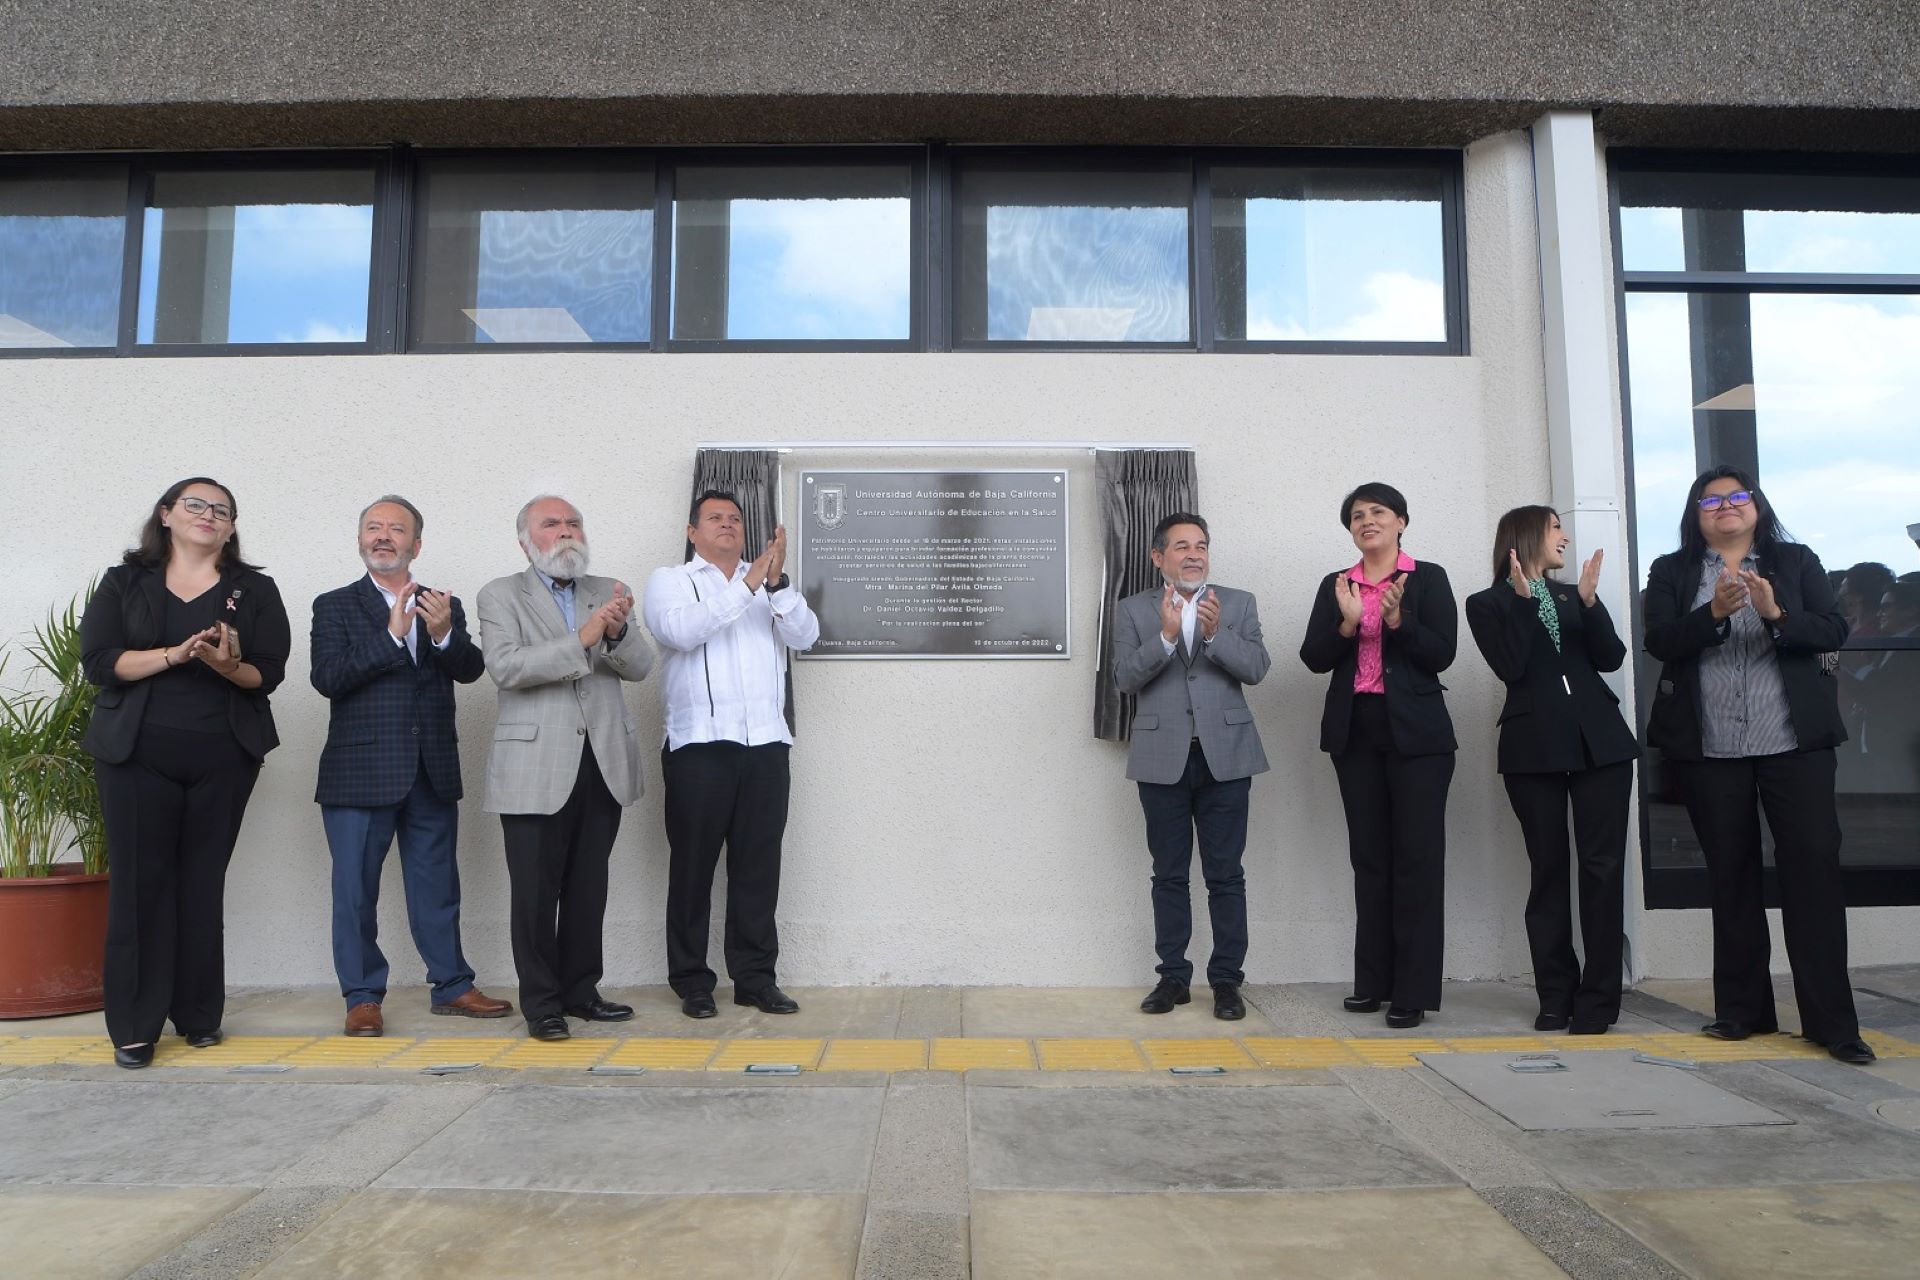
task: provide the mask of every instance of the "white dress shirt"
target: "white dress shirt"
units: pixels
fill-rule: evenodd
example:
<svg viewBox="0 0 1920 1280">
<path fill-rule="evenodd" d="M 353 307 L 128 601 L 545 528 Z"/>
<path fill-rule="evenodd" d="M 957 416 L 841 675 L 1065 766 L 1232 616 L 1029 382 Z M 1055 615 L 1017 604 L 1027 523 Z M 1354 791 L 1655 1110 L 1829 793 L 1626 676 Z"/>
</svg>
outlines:
<svg viewBox="0 0 1920 1280">
<path fill-rule="evenodd" d="M 1208 585 L 1203 582 L 1189 599 L 1176 586 L 1174 597 L 1181 611 L 1181 629 L 1183 640 L 1190 655 L 1195 652 L 1195 633 L 1197 614 L 1197 602 L 1204 597 Z M 1174 642 L 1167 641 L 1162 632 L 1161 639 L 1164 650 L 1169 656 L 1174 653 L 1177 647 Z"/>
<path fill-rule="evenodd" d="M 665 734 L 670 751 L 691 743 L 733 741 L 752 746 L 793 741 L 783 714 L 788 649 L 806 651 L 818 640 L 819 623 L 799 591 L 790 587 L 774 595 L 746 588 L 747 561 L 739 562 L 731 579 L 697 554 L 685 564 L 657 569 L 647 582 L 642 615 L 665 655 L 660 677 L 665 709 Z"/>
<path fill-rule="evenodd" d="M 420 629 L 424 625 L 423 620 L 416 615 L 403 640 L 395 637 L 388 631 L 389 636 L 394 639 L 396 644 L 403 644 L 407 650 L 411 659 L 418 663 L 417 644 L 417 635 Z M 369 573 L 368 580 L 375 586 L 391 610 L 397 599 L 396 594 L 388 590 Z M 452 633 L 450 629 L 448 635 L 435 643 L 435 649 L 444 650 L 450 645 Z"/>
</svg>

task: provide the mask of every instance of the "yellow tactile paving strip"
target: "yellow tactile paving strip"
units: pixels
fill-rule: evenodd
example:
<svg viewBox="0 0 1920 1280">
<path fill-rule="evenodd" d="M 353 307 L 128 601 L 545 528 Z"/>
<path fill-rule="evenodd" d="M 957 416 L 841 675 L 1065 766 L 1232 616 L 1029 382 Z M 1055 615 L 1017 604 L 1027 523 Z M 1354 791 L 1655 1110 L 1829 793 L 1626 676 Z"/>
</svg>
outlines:
<svg viewBox="0 0 1920 1280">
<path fill-rule="evenodd" d="M 665 1071 L 743 1072 L 750 1065 L 794 1065 L 807 1072 L 872 1072 L 1014 1070 L 1057 1072 L 1140 1072 L 1216 1066 L 1230 1070 L 1311 1070 L 1339 1066 L 1397 1069 L 1417 1066 L 1420 1056 L 1453 1053 L 1562 1053 L 1599 1050 L 1637 1051 L 1665 1058 L 1712 1062 L 1821 1058 L 1826 1050 L 1790 1035 L 1777 1033 L 1734 1043 L 1679 1032 L 1593 1036 L 1511 1035 L 1340 1038 L 1237 1036 L 1185 1039 L 1069 1038 L 812 1039 L 730 1038 L 720 1039 L 584 1036 L 553 1044 L 520 1037 L 349 1038 L 342 1036 L 233 1036 L 217 1047 L 194 1051 L 172 1036 L 160 1042 L 155 1067 L 231 1068 L 276 1065 L 290 1068 L 416 1071 L 465 1065 L 506 1070 L 549 1069 L 580 1071 L 597 1066 Z M 0 1068 L 112 1064 L 111 1048 L 95 1035 L 0 1035 Z M 1883 1059 L 1920 1058 L 1920 1045 L 1869 1029 L 1863 1036 Z"/>
</svg>

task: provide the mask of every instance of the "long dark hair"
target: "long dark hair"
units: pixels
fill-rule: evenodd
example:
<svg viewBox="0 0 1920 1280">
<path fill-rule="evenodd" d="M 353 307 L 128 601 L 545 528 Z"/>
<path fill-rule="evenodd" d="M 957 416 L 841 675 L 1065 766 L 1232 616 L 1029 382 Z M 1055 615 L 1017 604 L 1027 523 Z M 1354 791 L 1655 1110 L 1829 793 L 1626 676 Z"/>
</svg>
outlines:
<svg viewBox="0 0 1920 1280">
<path fill-rule="evenodd" d="M 1679 527 L 1679 549 L 1686 562 L 1704 559 L 1708 549 L 1706 539 L 1700 528 L 1698 503 L 1710 483 L 1722 479 L 1733 479 L 1752 495 L 1757 518 L 1754 533 L 1755 551 L 1767 551 L 1774 543 L 1794 541 L 1777 519 L 1769 501 L 1752 477 L 1742 469 L 1724 465 L 1703 471 L 1691 485 Z"/>
<path fill-rule="evenodd" d="M 157 501 L 140 529 L 137 545 L 124 552 L 123 562 L 149 569 L 163 568 L 169 559 L 171 550 L 171 532 L 163 522 L 162 511 L 173 506 L 187 486 L 202 484 L 222 490 L 237 521 L 238 507 L 231 490 L 219 481 L 203 476 L 194 476 L 180 480 L 168 488 Z M 233 569 L 256 570 L 260 567 L 242 560 L 237 529 L 221 549 L 217 567 L 223 572 Z"/>
<path fill-rule="evenodd" d="M 1496 529 L 1492 554 L 1493 582 L 1496 586 L 1507 580 L 1510 572 L 1509 551 L 1517 555 L 1523 569 L 1543 561 L 1550 519 L 1557 517 L 1557 511 L 1551 507 L 1539 505 L 1526 505 L 1509 510 L 1500 519 Z"/>
</svg>

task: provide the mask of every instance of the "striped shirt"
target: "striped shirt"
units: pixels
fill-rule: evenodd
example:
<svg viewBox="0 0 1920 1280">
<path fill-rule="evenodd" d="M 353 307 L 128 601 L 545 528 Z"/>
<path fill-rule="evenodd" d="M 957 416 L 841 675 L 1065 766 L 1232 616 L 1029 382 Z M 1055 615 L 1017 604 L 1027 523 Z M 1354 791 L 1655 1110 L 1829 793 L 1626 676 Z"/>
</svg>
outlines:
<svg viewBox="0 0 1920 1280">
<path fill-rule="evenodd" d="M 1703 755 L 1718 759 L 1755 757 L 1794 751 L 1799 745 L 1792 726 L 1774 640 L 1769 627 L 1749 603 L 1719 623 L 1725 642 L 1702 652 L 1699 664 Z M 1719 552 L 1708 549 L 1693 604 L 1696 609 L 1710 601 L 1726 564 Z M 1758 571 L 1758 556 L 1750 551 L 1741 563 L 1741 570 Z"/>
</svg>

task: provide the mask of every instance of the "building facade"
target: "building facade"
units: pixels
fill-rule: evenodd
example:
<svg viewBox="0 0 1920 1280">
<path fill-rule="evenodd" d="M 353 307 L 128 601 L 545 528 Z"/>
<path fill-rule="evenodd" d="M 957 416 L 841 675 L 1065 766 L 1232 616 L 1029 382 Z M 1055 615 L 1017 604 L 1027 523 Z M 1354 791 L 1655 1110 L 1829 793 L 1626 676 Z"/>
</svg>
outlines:
<svg viewBox="0 0 1920 1280">
<path fill-rule="evenodd" d="M 1315 748 L 1322 688 L 1294 657 L 1319 577 L 1353 562 L 1339 498 L 1361 480 L 1386 479 L 1411 503 L 1407 549 L 1449 569 L 1463 596 L 1484 582 L 1498 516 L 1519 503 L 1552 502 L 1575 538 L 1572 557 L 1606 548 L 1602 593 L 1627 620 L 1647 561 L 1672 547 L 1686 481 L 1706 462 L 1758 469 L 1788 526 L 1835 570 L 1884 564 L 1893 576 L 1920 569 L 1920 19 L 1894 5 L 1328 3 L 549 6 L 0 5 L 0 482 L 12 511 L 0 632 L 12 636 L 116 559 L 154 498 L 177 477 L 209 473 L 233 487 L 249 556 L 277 579 L 295 622 L 290 678 L 273 702 L 284 745 L 268 759 L 228 882 L 229 979 L 242 983 L 326 983 L 328 853 L 311 798 L 327 706 L 306 684 L 306 602 L 357 575 L 353 522 L 373 496 L 397 490 L 424 509 L 420 579 L 472 600 L 481 584 L 524 563 L 511 527 L 536 492 L 566 495 L 586 514 L 596 569 L 635 584 L 678 559 L 695 450 L 757 443 L 784 452 L 785 510 L 802 468 L 1050 468 L 1069 476 L 1072 656 L 1067 662 L 801 662 L 794 673 L 799 734 L 782 914 L 785 978 L 795 983 L 1109 984 L 1143 981 L 1152 968 L 1148 864 L 1123 747 L 1091 736 L 1091 692 L 1098 677 L 1100 515 L 1091 489 L 1095 446 L 1192 448 L 1219 579 L 1258 594 L 1274 672 L 1249 696 L 1276 767 L 1255 782 L 1248 873 L 1252 981 L 1341 980 L 1350 970 L 1351 878 L 1332 767 Z M 1853 741 L 1841 775 L 1856 964 L 1920 960 L 1920 620 L 1869 569 L 1849 576 L 1863 624 L 1839 671 Z M 1523 973 L 1526 859 L 1492 760 L 1500 688 L 1465 638 L 1446 680 L 1461 747 L 1448 818 L 1447 971 L 1457 978 Z M 1704 975 L 1710 961 L 1703 874 L 1655 759 L 1642 768 L 1629 964 L 1636 974 Z M 656 759 L 616 845 L 608 978 L 658 982 L 666 874 Z M 484 975 L 509 970 L 500 833 L 470 802 L 462 842 L 467 950 Z M 489 682 L 459 696 L 470 796 L 495 723 Z M 643 735 L 660 731 L 657 691 L 630 694 Z M 1622 700 L 1640 706 L 1645 667 L 1620 674 Z"/>
</svg>

